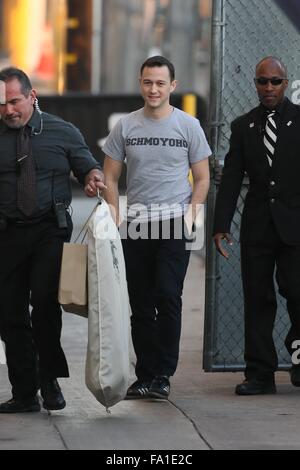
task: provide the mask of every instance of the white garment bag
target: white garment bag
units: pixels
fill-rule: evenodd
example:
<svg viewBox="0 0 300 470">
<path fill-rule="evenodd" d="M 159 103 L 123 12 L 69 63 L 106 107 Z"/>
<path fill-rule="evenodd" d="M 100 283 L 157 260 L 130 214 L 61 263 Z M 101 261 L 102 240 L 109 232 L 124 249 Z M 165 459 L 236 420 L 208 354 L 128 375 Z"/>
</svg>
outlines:
<svg viewBox="0 0 300 470">
<path fill-rule="evenodd" d="M 88 317 L 88 344 L 86 364 L 86 385 L 99 402 L 107 408 L 111 407 L 124 398 L 127 390 L 129 377 L 130 333 L 130 312 L 123 252 L 119 233 L 115 224 L 112 219 L 109 207 L 103 200 L 96 210 L 89 223 L 88 230 L 88 296 L 89 300 Z"/>
</svg>

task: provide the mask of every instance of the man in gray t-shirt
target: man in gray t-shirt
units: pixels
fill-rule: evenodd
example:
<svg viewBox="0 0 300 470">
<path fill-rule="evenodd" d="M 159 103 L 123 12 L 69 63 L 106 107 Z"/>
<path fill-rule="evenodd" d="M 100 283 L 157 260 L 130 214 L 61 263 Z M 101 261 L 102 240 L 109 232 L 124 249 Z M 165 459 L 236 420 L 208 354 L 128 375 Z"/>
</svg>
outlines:
<svg viewBox="0 0 300 470">
<path fill-rule="evenodd" d="M 173 375 L 177 367 L 181 326 L 182 290 L 190 253 L 186 246 L 186 234 L 190 233 L 200 204 L 205 201 L 209 185 L 208 158 L 211 152 L 198 120 L 170 105 L 170 95 L 176 87 L 174 66 L 164 57 L 156 56 L 147 60 L 141 67 L 140 85 L 145 107 L 121 119 L 111 132 L 103 149 L 106 155 L 104 166 L 107 187 L 105 198 L 111 206 L 117 225 L 120 225 L 118 183 L 124 160 L 127 164 L 127 201 L 126 222 L 122 225 L 123 245 L 132 315 L 132 337 L 137 358 L 136 369 L 137 381 L 128 389 L 127 398 L 167 398 L 170 390 L 169 377 Z M 190 168 L 193 176 L 193 190 L 189 180 Z"/>
</svg>

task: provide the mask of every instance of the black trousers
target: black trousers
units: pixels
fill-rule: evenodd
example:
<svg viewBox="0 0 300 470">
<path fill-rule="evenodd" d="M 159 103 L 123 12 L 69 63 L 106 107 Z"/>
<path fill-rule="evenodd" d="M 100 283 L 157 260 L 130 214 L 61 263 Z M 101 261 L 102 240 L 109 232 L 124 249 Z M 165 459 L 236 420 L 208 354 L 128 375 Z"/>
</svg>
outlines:
<svg viewBox="0 0 300 470">
<path fill-rule="evenodd" d="M 50 216 L 37 224 L 27 225 L 9 224 L 6 230 L 0 233 L 0 335 L 6 346 L 6 354 L 9 377 L 12 387 L 13 398 L 24 400 L 33 397 L 39 388 L 39 381 L 44 378 L 69 377 L 68 366 L 60 342 L 62 323 L 62 314 L 58 299 L 58 286 L 63 243 L 70 240 L 72 229 L 72 222 L 68 216 L 68 229 L 58 229 L 55 216 Z M 30 315 L 30 304 L 33 308 Z"/>
<path fill-rule="evenodd" d="M 171 222 L 170 238 L 163 239 L 162 233 L 164 222 L 157 223 L 159 230 L 159 235 L 157 239 L 122 239 L 125 259 L 129 295 L 132 312 L 131 322 L 133 343 L 137 359 L 136 368 L 136 376 L 140 379 L 151 379 L 157 375 L 163 375 L 172 376 L 175 372 L 178 361 L 180 336 L 181 332 L 182 294 L 184 280 L 189 262 L 190 252 L 186 247 L 186 240 L 185 235 L 178 240 L 174 234 L 174 218 Z M 150 234 L 150 224 L 147 226 Z M 182 218 L 179 223 L 183 223 Z M 169 224 L 169 220 L 165 224 Z"/>
<path fill-rule="evenodd" d="M 252 245 L 242 244 L 241 249 L 242 274 L 245 310 L 245 352 L 246 370 L 245 374 L 247 379 L 256 378 L 260 380 L 274 381 L 274 373 L 278 367 L 278 360 L 273 338 L 273 330 L 277 307 L 274 282 L 274 273 L 278 284 L 280 294 L 286 298 L 288 311 L 291 323 L 291 327 L 285 340 L 285 344 L 291 356 L 293 352 L 292 346 L 293 340 L 300 340 L 300 246 L 290 246 L 283 243 L 280 239 L 273 224 L 264 242 L 260 244 Z"/>
</svg>

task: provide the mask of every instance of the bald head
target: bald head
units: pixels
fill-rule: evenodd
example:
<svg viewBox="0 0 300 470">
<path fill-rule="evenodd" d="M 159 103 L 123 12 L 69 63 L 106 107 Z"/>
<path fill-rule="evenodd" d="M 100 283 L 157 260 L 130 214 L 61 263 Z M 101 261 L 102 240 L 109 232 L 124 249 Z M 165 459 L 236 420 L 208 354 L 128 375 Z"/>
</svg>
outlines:
<svg viewBox="0 0 300 470">
<path fill-rule="evenodd" d="M 287 78 L 287 68 L 280 59 L 277 58 L 273 56 L 269 56 L 264 58 L 257 64 L 256 69 L 256 77 L 261 67 L 278 67 L 278 69 L 280 69 L 282 78 Z"/>
<path fill-rule="evenodd" d="M 256 69 L 255 83 L 260 102 L 269 110 L 273 110 L 277 108 L 283 100 L 288 84 L 287 73 L 287 69 L 283 63 L 278 58 L 270 56 L 263 59 L 257 64 Z"/>
</svg>

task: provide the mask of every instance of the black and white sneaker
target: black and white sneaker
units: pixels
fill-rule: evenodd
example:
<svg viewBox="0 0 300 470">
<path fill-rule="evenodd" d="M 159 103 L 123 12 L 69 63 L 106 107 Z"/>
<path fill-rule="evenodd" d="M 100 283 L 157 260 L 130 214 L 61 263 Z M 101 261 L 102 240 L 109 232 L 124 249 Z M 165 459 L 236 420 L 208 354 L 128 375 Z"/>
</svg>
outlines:
<svg viewBox="0 0 300 470">
<path fill-rule="evenodd" d="M 148 398 L 148 393 L 151 380 L 138 380 L 135 382 L 128 388 L 127 393 L 125 399 L 129 400 L 130 399 L 141 399 Z"/>
<path fill-rule="evenodd" d="M 170 393 L 170 386 L 169 377 L 165 376 L 156 376 L 153 380 L 150 386 L 148 394 L 148 397 L 152 398 L 167 399 Z"/>
</svg>

